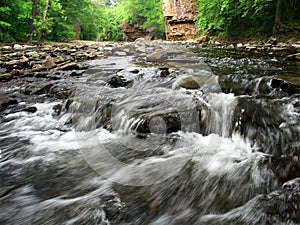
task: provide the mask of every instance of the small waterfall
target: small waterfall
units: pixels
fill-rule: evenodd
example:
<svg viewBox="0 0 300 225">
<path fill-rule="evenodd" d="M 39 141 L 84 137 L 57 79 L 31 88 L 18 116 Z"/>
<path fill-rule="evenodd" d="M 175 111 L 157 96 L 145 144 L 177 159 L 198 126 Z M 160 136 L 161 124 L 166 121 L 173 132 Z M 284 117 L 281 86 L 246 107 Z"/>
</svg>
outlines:
<svg viewBox="0 0 300 225">
<path fill-rule="evenodd" d="M 207 117 L 205 118 L 205 122 L 204 126 L 205 134 L 210 134 L 212 133 L 220 135 L 222 137 L 227 137 L 231 136 L 234 124 L 233 123 L 233 115 L 238 102 L 236 97 L 232 94 L 218 93 L 213 93 L 205 97 L 209 106 L 209 111 Z"/>
</svg>

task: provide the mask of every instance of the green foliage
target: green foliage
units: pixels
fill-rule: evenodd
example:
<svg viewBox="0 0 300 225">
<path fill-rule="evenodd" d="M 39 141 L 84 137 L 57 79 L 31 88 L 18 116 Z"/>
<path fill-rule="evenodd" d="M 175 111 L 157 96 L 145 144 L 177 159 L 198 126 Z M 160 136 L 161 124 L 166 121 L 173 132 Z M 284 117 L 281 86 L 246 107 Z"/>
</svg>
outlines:
<svg viewBox="0 0 300 225">
<path fill-rule="evenodd" d="M 208 0 L 198 0 L 199 10 L 199 14 L 196 19 L 196 23 L 199 28 L 203 31 L 207 31 L 211 32 L 220 36 L 235 36 L 244 37 L 256 35 L 258 34 L 263 35 L 270 35 L 272 32 L 272 27 L 274 22 L 275 14 L 275 7 L 274 0 Z"/>
<path fill-rule="evenodd" d="M 162 9 L 162 1 L 160 0 L 146 0 L 148 1 L 140 0 L 124 0 L 121 4 L 122 6 L 120 11 L 123 16 L 123 20 L 130 24 L 141 24 L 144 29 L 148 29 L 151 30 L 151 31 L 154 36 L 162 38 L 163 37 L 165 32 L 163 12 Z"/>
<path fill-rule="evenodd" d="M 110 8 L 106 8 L 104 12 L 104 16 L 99 24 L 97 28 L 98 32 L 97 36 L 97 40 L 112 40 L 119 41 L 123 40 L 123 33 L 121 30 L 120 25 L 123 17 L 122 13 L 121 9 L 122 10 L 120 6 L 115 6 L 117 7 Z"/>
<path fill-rule="evenodd" d="M 13 0 L 15 1 L 7 0 L 1 0 L 0 3 L 0 42 L 7 42 L 18 41 L 26 39 L 26 36 L 28 29 L 29 20 L 30 18 L 31 2 L 24 0 Z"/>
</svg>

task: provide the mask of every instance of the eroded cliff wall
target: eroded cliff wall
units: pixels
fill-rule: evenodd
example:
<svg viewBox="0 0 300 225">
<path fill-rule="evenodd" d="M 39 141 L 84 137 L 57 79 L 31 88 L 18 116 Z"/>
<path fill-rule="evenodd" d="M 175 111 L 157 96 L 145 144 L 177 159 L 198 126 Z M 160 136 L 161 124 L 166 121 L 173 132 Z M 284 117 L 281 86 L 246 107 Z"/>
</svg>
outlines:
<svg viewBox="0 0 300 225">
<path fill-rule="evenodd" d="M 198 8 L 196 0 L 163 0 L 163 10 L 166 23 L 166 36 L 167 40 L 173 41 L 193 39 L 196 35 L 197 31 L 194 20 L 198 13 Z"/>
</svg>

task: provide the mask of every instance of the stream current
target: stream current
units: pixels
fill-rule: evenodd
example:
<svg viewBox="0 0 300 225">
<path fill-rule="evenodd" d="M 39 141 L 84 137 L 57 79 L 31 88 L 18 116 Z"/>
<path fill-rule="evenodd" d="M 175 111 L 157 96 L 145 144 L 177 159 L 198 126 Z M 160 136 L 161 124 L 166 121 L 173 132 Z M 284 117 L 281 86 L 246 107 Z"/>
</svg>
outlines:
<svg viewBox="0 0 300 225">
<path fill-rule="evenodd" d="M 12 110 L 3 114 L 0 125 L 0 148 L 1 152 L 0 171 L 1 186 L 0 191 L 0 224 L 126 224 L 130 225 L 213 224 L 300 224 L 300 93 L 299 89 L 300 81 L 299 65 L 285 62 L 271 54 L 253 53 L 232 50 L 187 48 L 178 44 L 165 44 L 160 52 L 152 57 L 114 56 L 87 62 L 88 68 L 81 76 L 69 78 L 61 82 L 73 88 L 72 95 L 66 100 L 52 98 L 18 103 L 37 108 L 36 112 Z M 8 89 L 2 88 L 2 92 L 20 92 L 24 87 L 15 86 Z"/>
</svg>

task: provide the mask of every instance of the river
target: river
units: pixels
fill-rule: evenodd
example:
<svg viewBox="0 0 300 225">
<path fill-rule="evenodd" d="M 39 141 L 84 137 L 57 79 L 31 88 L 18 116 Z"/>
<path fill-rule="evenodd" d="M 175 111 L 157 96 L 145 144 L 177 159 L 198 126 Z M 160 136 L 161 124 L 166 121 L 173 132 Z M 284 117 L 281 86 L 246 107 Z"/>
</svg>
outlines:
<svg viewBox="0 0 300 225">
<path fill-rule="evenodd" d="M 162 46 L 160 51 L 150 55 L 111 56 L 85 62 L 87 68 L 81 76 L 67 76 L 62 80 L 55 81 L 60 87 L 72 89 L 72 94 L 66 99 L 47 96 L 44 92 L 36 92 L 2 113 L 0 127 L 0 180 L 0 224 L 122 224 L 126 225 L 233 224 L 300 224 L 300 75 L 299 64 L 284 62 L 281 57 L 267 52 L 256 53 L 218 48 L 197 48 L 168 42 Z M 23 94 L 27 86 L 21 85 L 2 85 L 1 93 Z M 48 84 L 41 79 L 38 83 L 31 81 L 33 86 Z M 22 107 L 28 110 L 17 110 Z"/>
</svg>

